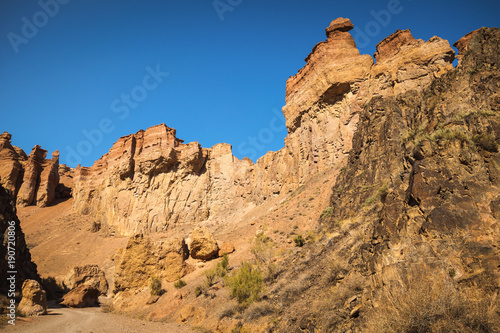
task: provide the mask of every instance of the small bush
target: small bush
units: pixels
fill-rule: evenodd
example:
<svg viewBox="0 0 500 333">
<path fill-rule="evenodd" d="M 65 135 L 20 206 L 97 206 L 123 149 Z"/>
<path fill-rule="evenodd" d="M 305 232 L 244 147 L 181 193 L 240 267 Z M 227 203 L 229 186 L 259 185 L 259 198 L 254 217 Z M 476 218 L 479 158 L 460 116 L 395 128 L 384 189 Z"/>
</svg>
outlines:
<svg viewBox="0 0 500 333">
<path fill-rule="evenodd" d="M 194 293 L 196 297 L 201 296 L 199 295 L 204 294 L 207 290 L 207 286 L 205 285 L 198 285 L 195 289 Z"/>
<path fill-rule="evenodd" d="M 262 277 L 262 273 L 260 269 L 247 262 L 245 262 L 236 273 L 228 278 L 227 282 L 231 290 L 231 295 L 241 304 L 246 306 L 259 299 L 263 281 Z"/>
<path fill-rule="evenodd" d="M 475 136 L 473 139 L 474 142 L 478 147 L 490 152 L 498 152 L 498 144 L 497 144 L 495 136 L 490 134 L 482 134 Z"/>
<path fill-rule="evenodd" d="M 150 292 L 151 296 L 160 296 L 164 294 L 164 290 L 162 288 L 162 284 L 160 279 L 154 276 L 151 277 Z"/>
<path fill-rule="evenodd" d="M 180 279 L 178 280 L 174 283 L 174 287 L 177 289 L 180 289 L 187 285 L 187 284 L 184 280 Z"/>
<path fill-rule="evenodd" d="M 211 287 L 215 282 L 215 277 L 216 279 L 217 274 L 215 270 L 209 270 L 205 272 L 205 276 L 206 278 L 205 282 L 207 287 Z"/>
<path fill-rule="evenodd" d="M 252 303 L 245 311 L 244 314 L 245 319 L 249 321 L 253 321 L 265 316 L 267 316 L 274 313 L 274 309 L 271 304 L 265 301 L 261 302 Z"/>
<path fill-rule="evenodd" d="M 304 244 L 305 243 L 303 238 L 301 234 L 299 234 L 295 236 L 293 240 L 295 244 L 295 246 L 300 247 L 302 247 Z"/>
<path fill-rule="evenodd" d="M 443 128 L 435 130 L 430 136 L 431 141 L 445 140 L 446 141 L 459 140 L 463 142 L 468 142 L 469 140 L 467 133 L 466 133 L 460 129 L 441 129 Z"/>
<path fill-rule="evenodd" d="M 326 210 L 325 208 L 321 214 L 320 218 L 322 219 L 330 217 L 334 214 L 334 208 L 332 207 L 327 207 Z"/>
</svg>

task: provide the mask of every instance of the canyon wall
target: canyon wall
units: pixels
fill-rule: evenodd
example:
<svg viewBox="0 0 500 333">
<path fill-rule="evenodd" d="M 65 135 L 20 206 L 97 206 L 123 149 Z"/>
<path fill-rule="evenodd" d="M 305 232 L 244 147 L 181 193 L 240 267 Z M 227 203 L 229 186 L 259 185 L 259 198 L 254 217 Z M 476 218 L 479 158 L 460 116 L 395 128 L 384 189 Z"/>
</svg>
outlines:
<svg viewBox="0 0 500 333">
<path fill-rule="evenodd" d="M 326 30 L 327 40 L 317 44 L 306 59 L 306 65 L 286 82 L 286 105 L 282 108 L 288 131 L 284 148 L 276 152 L 269 152 L 255 163 L 246 158 L 240 160 L 232 155 L 231 145 L 219 144 L 211 148 L 203 148 L 196 142 L 186 144 L 175 136 L 175 130 L 163 124 L 120 138 L 107 153 L 91 167 L 79 167 L 75 170 L 74 189 L 74 207 L 78 212 L 91 215 L 116 232 L 126 235 L 163 231 L 180 223 L 193 223 L 215 218 L 222 211 L 244 209 L 281 193 L 292 191 L 316 174 L 333 167 L 345 164 L 352 145 L 352 140 L 363 106 L 374 96 L 391 96 L 410 90 L 421 90 L 452 67 L 454 52 L 446 40 L 435 37 L 426 42 L 413 38 L 409 30 L 395 32 L 377 45 L 376 64 L 371 56 L 360 54 L 349 31 L 354 27 L 349 19 L 340 18 L 333 21 Z"/>
<path fill-rule="evenodd" d="M 23 150 L 11 144 L 11 134 L 5 132 L 0 135 L 0 184 L 11 192 L 18 205 L 22 206 L 35 205 L 42 207 L 52 204 L 56 197 L 69 197 L 71 192 L 70 188 L 72 185 L 72 170 L 64 165 L 59 165 L 59 151 L 55 151 L 52 155 L 52 159 L 46 159 L 47 151 L 43 149 L 37 144 L 33 149 L 28 157 Z M 60 172 L 65 175 L 64 179 L 68 187 L 60 185 Z"/>
</svg>

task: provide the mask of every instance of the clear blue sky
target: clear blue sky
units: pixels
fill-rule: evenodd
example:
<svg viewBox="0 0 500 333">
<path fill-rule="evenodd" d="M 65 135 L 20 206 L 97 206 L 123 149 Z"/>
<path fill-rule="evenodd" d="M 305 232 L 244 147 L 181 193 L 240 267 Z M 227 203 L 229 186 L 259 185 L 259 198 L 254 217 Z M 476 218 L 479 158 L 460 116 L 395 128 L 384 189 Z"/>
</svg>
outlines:
<svg viewBox="0 0 500 333">
<path fill-rule="evenodd" d="M 414 37 L 426 40 L 435 35 L 449 40 L 451 44 L 465 34 L 482 26 L 500 26 L 500 1 L 427 1 L 423 0 L 351 1 L 330 1 L 182 0 L 121 1 L 73 0 L 43 0 L 39 1 L 2 0 L 0 4 L 0 130 L 13 133 L 13 143 L 29 153 L 34 145 L 39 144 L 50 153 L 58 148 L 61 153 L 60 162 L 75 167 L 77 162 L 89 167 L 120 137 L 163 122 L 177 130 L 177 136 L 187 142 L 198 141 L 206 148 L 223 141 L 232 144 L 234 154 L 240 158 L 247 156 L 255 160 L 270 150 L 281 149 L 286 134 L 280 109 L 284 104 L 286 78 L 296 73 L 315 44 L 325 39 L 324 30 L 335 17 L 348 17 L 359 30 L 351 31 L 357 40 L 361 53 L 374 54 L 376 43 L 398 29 L 411 29 Z M 68 157 L 72 149 L 78 156 Z M 388 5 L 393 12 L 387 17 Z M 367 38 L 359 38 L 361 30 Z"/>
</svg>

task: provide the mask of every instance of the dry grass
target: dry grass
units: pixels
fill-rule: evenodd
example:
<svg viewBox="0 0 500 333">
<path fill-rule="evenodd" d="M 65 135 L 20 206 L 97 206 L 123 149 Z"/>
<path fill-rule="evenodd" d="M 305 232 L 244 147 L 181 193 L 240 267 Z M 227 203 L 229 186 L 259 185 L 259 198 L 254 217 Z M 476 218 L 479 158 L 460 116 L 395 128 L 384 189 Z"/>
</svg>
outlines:
<svg viewBox="0 0 500 333">
<path fill-rule="evenodd" d="M 261 302 L 252 303 L 245 311 L 243 315 L 245 319 L 245 321 L 253 321 L 266 316 L 270 315 L 274 313 L 274 309 L 273 307 L 269 302 L 265 301 L 261 301 Z"/>
<path fill-rule="evenodd" d="M 423 273 L 418 280 L 414 279 L 405 286 L 394 287 L 386 290 L 382 304 L 367 314 L 366 331 L 371 332 L 403 333 L 434 332 L 478 332 L 491 333 L 500 331 L 500 323 L 497 294 L 487 297 L 477 289 L 465 289 L 460 291 L 456 289 L 451 280 L 444 277 L 430 274 L 426 278 Z"/>
</svg>

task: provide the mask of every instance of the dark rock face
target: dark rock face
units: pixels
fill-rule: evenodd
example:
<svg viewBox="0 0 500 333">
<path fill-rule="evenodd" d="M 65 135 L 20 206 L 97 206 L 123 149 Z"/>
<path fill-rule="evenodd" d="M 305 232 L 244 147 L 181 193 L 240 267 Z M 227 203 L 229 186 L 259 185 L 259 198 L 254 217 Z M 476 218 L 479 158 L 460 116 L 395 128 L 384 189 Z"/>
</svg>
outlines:
<svg viewBox="0 0 500 333">
<path fill-rule="evenodd" d="M 1 238 L 0 249 L 0 269 L 3 277 L 6 272 L 13 270 L 9 267 L 8 256 L 9 236 L 11 236 L 14 230 L 15 267 L 16 273 L 16 291 L 21 291 L 21 286 L 26 279 L 30 279 L 40 281 L 37 271 L 37 266 L 31 260 L 31 255 L 26 245 L 25 237 L 21 229 L 19 220 L 16 214 L 16 208 L 10 192 L 0 185 L 0 234 Z M 9 288 L 6 278 L 0 279 L 0 293 L 6 294 Z M 8 229 L 12 220 L 14 228 Z"/>
<path fill-rule="evenodd" d="M 301 289 L 300 297 L 293 298 L 276 286 L 272 289 L 287 311 L 283 313 L 281 330 L 293 331 L 307 318 L 321 331 L 335 332 L 424 331 L 451 331 L 432 320 L 415 329 L 400 329 L 376 323 L 379 313 L 401 313 L 413 306 L 427 310 L 461 296 L 458 306 L 476 304 L 479 300 L 493 304 L 492 308 L 497 309 L 499 305 L 494 296 L 500 288 L 500 224 L 500 155 L 498 147 L 500 140 L 500 29 L 482 28 L 472 35 L 468 44 L 462 40 L 461 48 L 467 50 L 457 67 L 435 79 L 424 90 L 411 90 L 392 96 L 373 97 L 361 113 L 346 166 L 338 176 L 332 192 L 330 206 L 321 219 L 321 227 L 329 229 L 330 236 L 323 247 L 312 247 L 302 261 L 296 260 L 293 268 L 282 274 L 292 282 L 306 276 L 310 283 Z M 481 328 L 472 320 L 463 325 L 472 331 L 497 332 L 499 322 L 498 315 L 493 312 Z M 392 52 L 387 42 L 386 54 Z M 474 311 L 460 310 L 460 315 Z M 391 306 L 404 304 L 392 311 Z"/>
<path fill-rule="evenodd" d="M 403 281 L 409 265 L 431 265 L 438 270 L 450 270 L 456 282 L 481 285 L 484 290 L 494 290 L 499 287 L 498 270 L 500 263 L 500 228 L 497 220 L 500 198 L 500 155 L 497 148 L 500 135 L 500 56 L 497 49 L 500 44 L 500 29 L 482 29 L 476 32 L 470 40 L 460 66 L 437 79 L 421 93 L 410 91 L 395 97 L 375 98 L 365 107 L 353 140 L 353 147 L 345 172 L 339 176 L 330 201 L 335 213 L 327 219 L 330 223 L 353 221 L 360 216 L 369 225 L 364 234 L 365 243 L 358 254 L 350 258 L 364 269 L 362 273 L 373 276 L 373 289 L 392 279 Z"/>
</svg>

